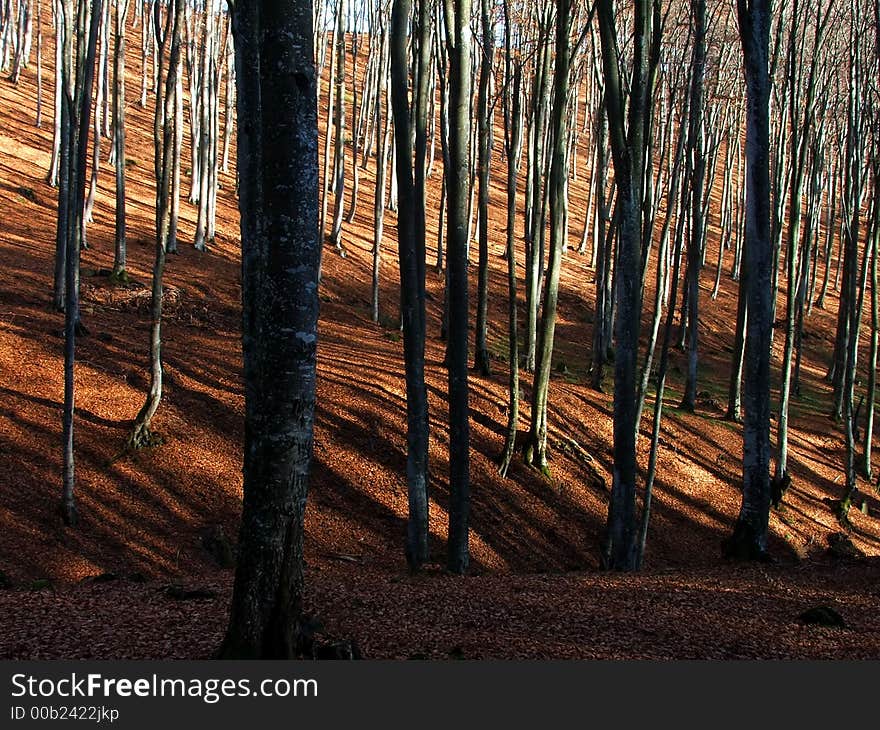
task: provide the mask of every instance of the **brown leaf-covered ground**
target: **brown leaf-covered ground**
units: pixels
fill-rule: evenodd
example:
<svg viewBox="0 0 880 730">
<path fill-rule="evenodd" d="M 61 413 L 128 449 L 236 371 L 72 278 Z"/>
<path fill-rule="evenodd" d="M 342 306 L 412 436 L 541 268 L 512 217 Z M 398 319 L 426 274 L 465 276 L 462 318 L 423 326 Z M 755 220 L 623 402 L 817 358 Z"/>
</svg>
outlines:
<svg viewBox="0 0 880 730">
<path fill-rule="evenodd" d="M 564 264 L 550 415 L 551 477 L 547 479 L 516 462 L 504 481 L 495 466 L 506 422 L 506 292 L 502 242 L 504 193 L 499 176 L 492 191 L 490 344 L 495 360 L 491 378 L 472 378 L 472 572 L 463 579 L 443 574 L 448 434 L 442 342 L 438 338 L 443 276 L 429 268 L 428 386 L 431 410 L 432 563 L 422 575 L 408 575 L 402 549 L 405 521 L 405 404 L 400 336 L 396 324 L 395 213 L 387 213 L 382 276 L 382 327 L 368 320 L 374 166 L 360 173 L 360 201 L 353 223 L 343 227 L 347 257 L 324 254 L 315 463 L 307 515 L 307 603 L 328 636 L 353 637 L 366 657 L 643 657 L 880 657 L 880 502 L 865 483 L 848 537 L 865 558 L 831 558 L 828 538 L 841 531 L 828 504 L 842 491 L 843 440 L 840 429 L 828 419 L 829 389 L 823 378 L 833 335 L 836 299 L 808 319 L 802 394 L 792 405 L 792 487 L 771 519 L 773 566 L 736 566 L 722 562 L 719 545 L 738 514 L 741 428 L 722 420 L 737 286 L 725 275 L 718 300 L 709 299 L 714 271 L 707 266 L 702 287 L 700 402 L 696 414 L 680 412 L 682 354 L 674 352 L 645 572 L 635 576 L 599 573 L 597 547 L 607 508 L 607 493 L 593 475 L 610 482 L 611 396 L 586 385 L 594 289 L 588 259 L 569 252 Z M 62 316 L 50 308 L 56 191 L 44 183 L 51 151 L 51 116 L 35 129 L 35 75 L 32 67 L 17 87 L 0 80 L 0 569 L 12 587 L 0 589 L 0 657 L 207 657 L 218 645 L 226 618 L 233 571 L 217 567 L 203 545 L 203 536 L 219 528 L 234 539 L 240 506 L 243 399 L 240 363 L 238 226 L 233 173 L 222 174 L 217 242 L 206 254 L 192 249 L 195 208 L 183 201 L 180 255 L 169 257 L 164 338 L 166 392 L 155 423 L 163 444 L 127 454 L 122 447 L 147 388 L 148 295 L 153 252 L 151 108 L 128 107 L 129 287 L 112 287 L 102 272 L 112 264 L 113 173 L 105 162 L 82 272 L 83 315 L 90 334 L 77 342 L 77 489 L 82 522 L 77 529 L 63 528 L 58 513 L 61 464 Z M 797 616 L 817 604 L 834 607 L 848 623 L 845 629 L 805 626 Z M 586 208 L 586 180 L 572 181 L 571 242 L 575 248 Z M 179 601 L 167 593 L 169 584 L 209 591 L 205 597 Z M 438 210 L 440 166 L 430 179 L 429 208 Z M 434 262 L 437 218 L 430 214 L 429 263 Z M 571 437 L 591 456 L 587 464 L 565 445 Z M 527 423 L 529 379 L 524 375 L 523 429 Z M 139 65 L 134 62 L 129 81 L 137 89 Z M 641 438 L 641 465 L 647 462 L 647 438 Z"/>
</svg>

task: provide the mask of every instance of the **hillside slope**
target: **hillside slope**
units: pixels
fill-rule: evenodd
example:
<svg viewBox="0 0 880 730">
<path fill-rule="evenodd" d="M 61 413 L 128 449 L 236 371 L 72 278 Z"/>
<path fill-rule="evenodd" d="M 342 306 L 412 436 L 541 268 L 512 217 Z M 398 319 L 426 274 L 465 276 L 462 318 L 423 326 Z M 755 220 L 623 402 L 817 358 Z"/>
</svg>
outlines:
<svg viewBox="0 0 880 730">
<path fill-rule="evenodd" d="M 442 574 L 448 486 L 444 346 L 438 337 L 443 277 L 429 268 L 429 338 L 426 356 L 431 418 L 431 505 L 432 563 L 424 576 L 408 577 L 402 550 L 405 525 L 405 400 L 400 336 L 394 320 L 398 287 L 394 214 L 386 216 L 382 288 L 383 327 L 368 321 L 373 170 L 361 171 L 360 206 L 344 233 L 347 257 L 324 252 L 315 463 L 307 515 L 308 600 L 330 633 L 356 636 L 369 656 L 475 656 L 706 656 L 717 643 L 719 656 L 880 656 L 876 569 L 873 559 L 831 568 L 827 554 L 829 537 L 841 530 L 826 502 L 842 493 L 843 435 L 826 417 L 830 395 L 822 377 L 833 332 L 835 304 L 810 316 L 801 398 L 792 405 L 791 468 L 794 482 L 783 509 L 770 517 L 775 567 L 735 568 L 721 564 L 719 544 L 736 519 L 742 443 L 739 427 L 721 420 L 737 291 L 727 275 L 714 302 L 707 269 L 702 291 L 700 401 L 696 414 L 679 412 L 682 355 L 674 352 L 644 576 L 598 575 L 597 547 L 605 519 L 611 462 L 611 396 L 587 386 L 594 274 L 584 258 L 569 252 L 563 265 L 556 359 L 550 397 L 551 478 L 515 463 L 505 481 L 495 467 L 506 421 L 506 288 L 501 235 L 491 239 L 490 347 L 497 358 L 491 378 L 472 377 L 472 576 L 458 581 Z M 218 567 L 203 546 L 205 534 L 236 535 L 241 493 L 243 395 L 240 360 L 238 223 L 233 173 L 221 175 L 217 244 L 205 254 L 192 249 L 195 208 L 182 202 L 181 253 L 168 261 L 164 343 L 166 393 L 154 424 L 164 443 L 135 453 L 122 452 L 123 442 L 146 393 L 149 285 L 153 251 L 151 110 L 130 105 L 128 144 L 130 286 L 113 287 L 101 273 L 112 264 L 113 174 L 105 163 L 82 267 L 83 316 L 90 333 L 77 342 L 77 486 L 82 525 L 64 529 L 57 512 L 61 474 L 62 317 L 50 308 L 56 191 L 44 183 L 52 145 L 50 123 L 36 130 L 34 69 L 16 86 L 0 80 L 0 474 L 0 569 L 19 590 L 0 591 L 0 614 L 12 618 L 0 632 L 0 656 L 205 656 L 220 638 L 233 571 Z M 795 616 L 816 601 L 843 605 L 859 631 L 840 635 L 824 628 L 804 639 Z M 854 510 L 851 542 L 870 558 L 880 555 L 880 502 L 868 487 L 863 510 Z M 212 587 L 216 599 L 178 604 L 160 591 L 169 583 Z M 572 182 L 572 238 L 578 236 L 586 200 L 584 180 Z M 503 231 L 503 180 L 493 178 L 491 232 Z M 138 616 L 148 616 L 161 630 L 154 635 L 125 638 Z M 438 210 L 440 166 L 429 181 L 429 209 Z M 734 622 L 732 617 L 761 613 L 761 626 Z M 527 425 L 529 378 L 525 373 L 523 428 Z M 436 240 L 437 214 L 430 213 L 429 245 Z M 119 578 L 105 585 L 90 579 L 109 572 Z M 603 641 L 614 624 L 625 638 Z M 647 438 L 640 439 L 641 466 L 647 462 Z M 571 438 L 590 456 L 588 462 L 569 446 Z M 636 647 L 626 626 L 641 625 Z M 25 591 L 45 586 L 45 578 L 57 592 Z M 680 631 L 694 640 L 675 645 Z M 81 630 L 64 632 L 67 620 Z"/>
</svg>

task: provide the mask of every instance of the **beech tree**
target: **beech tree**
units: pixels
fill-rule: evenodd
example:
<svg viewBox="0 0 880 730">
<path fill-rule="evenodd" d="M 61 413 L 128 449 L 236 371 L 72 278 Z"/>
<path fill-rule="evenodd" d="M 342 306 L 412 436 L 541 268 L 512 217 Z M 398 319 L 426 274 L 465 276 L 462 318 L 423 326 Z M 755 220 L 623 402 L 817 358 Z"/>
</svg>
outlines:
<svg viewBox="0 0 880 730">
<path fill-rule="evenodd" d="M 770 232 L 770 123 L 769 114 L 770 92 L 769 47 L 773 0 L 736 0 L 747 94 L 746 134 L 747 164 L 747 204 L 745 228 L 745 252 L 749 273 L 746 284 L 748 314 L 746 331 L 743 445 L 743 495 L 739 516 L 731 536 L 724 544 L 726 555 L 742 559 L 763 559 L 767 554 L 767 537 L 771 496 L 770 485 L 770 353 L 773 318 L 772 290 L 773 253 Z"/>
<path fill-rule="evenodd" d="M 633 570 L 637 565 L 636 492 L 636 438 L 638 407 L 637 387 L 639 336 L 642 305 L 641 256 L 643 230 L 642 205 L 646 160 L 646 125 L 652 100 L 652 64 L 656 64 L 661 24 L 659 1 L 634 0 L 633 17 L 632 56 L 629 73 L 626 77 L 621 62 L 616 18 L 612 0 L 597 0 L 596 9 L 601 41 L 607 115 L 618 197 L 617 310 L 615 330 L 614 437 L 614 469 L 606 535 L 603 542 L 602 557 L 605 567 L 617 570 Z"/>
<path fill-rule="evenodd" d="M 346 37 L 347 5 L 346 0 L 337 0 L 336 15 L 336 28 L 334 39 L 336 60 L 335 73 L 335 105 L 333 113 L 334 135 L 334 147 L 332 169 L 334 200 L 334 212 L 329 241 L 337 252 L 344 256 L 344 248 L 342 242 L 342 231 L 345 185 L 345 146 L 346 124 L 345 118 L 346 98 Z"/>
<path fill-rule="evenodd" d="M 550 45 L 552 30 L 552 6 L 548 1 L 533 7 L 537 26 L 536 55 L 533 61 L 533 76 L 531 89 L 529 139 L 526 175 L 526 205 L 524 218 L 526 267 L 525 284 L 526 304 L 525 369 L 531 373 L 535 370 L 540 297 L 544 266 L 546 193 L 544 187 L 545 151 L 549 110 L 552 59 Z"/>
<path fill-rule="evenodd" d="M 59 253 L 63 252 L 64 312 L 64 399 L 62 417 L 63 461 L 61 513 L 65 524 L 72 527 L 78 523 L 78 513 L 75 500 L 74 415 L 75 397 L 74 378 L 76 337 L 84 331 L 79 320 L 79 267 L 89 134 L 98 26 L 102 10 L 102 0 L 79 0 L 75 6 L 73 0 L 63 0 L 57 22 L 64 24 L 61 33 L 64 61 L 61 72 L 63 116 L 61 145 L 58 207 L 57 212 L 57 239 L 59 243 Z"/>
<path fill-rule="evenodd" d="M 226 31 L 225 16 L 216 0 L 206 0 L 203 16 L 203 31 L 199 47 L 201 52 L 200 62 L 198 72 L 195 95 L 191 102 L 198 115 L 198 127 L 194 121 L 190 123 L 197 131 L 192 134 L 192 178 L 191 199 L 198 204 L 194 245 L 197 250 L 205 251 L 215 238 L 216 200 L 218 181 L 219 95 L 221 66 L 225 55 Z"/>
<path fill-rule="evenodd" d="M 489 176 L 491 148 L 490 131 L 492 109 L 490 105 L 489 90 L 493 69 L 495 38 L 494 23 L 489 0 L 480 0 L 480 21 L 481 33 L 478 95 L 477 100 L 477 136 L 478 160 L 477 164 L 478 192 L 478 270 L 476 336 L 474 358 L 474 370 L 482 376 L 488 376 L 490 372 L 488 345 L 488 221 L 489 199 Z"/>
<path fill-rule="evenodd" d="M 386 104 L 387 89 L 390 72 L 388 25 L 386 3 L 382 0 L 377 0 L 372 16 L 373 21 L 372 29 L 374 34 L 378 36 L 379 51 L 376 63 L 374 95 L 372 100 L 374 112 L 372 117 L 374 134 L 376 143 L 376 170 L 373 205 L 373 234 L 371 284 L 371 317 L 373 322 L 378 324 L 380 320 L 380 272 L 386 198 L 387 165 L 390 145 L 390 114 L 383 114 L 383 108 Z M 369 137 L 364 149 L 364 163 L 369 154 L 370 141 Z"/>
<path fill-rule="evenodd" d="M 704 190 L 705 162 L 703 144 L 704 80 L 706 60 L 706 41 L 707 33 L 706 0 L 691 0 L 691 18 L 694 30 L 693 57 L 692 56 L 688 136 L 688 150 L 691 209 L 691 229 L 687 247 L 687 330 L 688 334 L 687 351 L 688 357 L 684 393 L 681 405 L 683 409 L 693 411 L 696 407 L 699 318 L 699 282 L 704 246 Z"/>
<path fill-rule="evenodd" d="M 449 332 L 447 352 L 450 442 L 450 499 L 447 567 L 453 573 L 466 573 L 469 561 L 469 510 L 470 506 L 469 459 L 468 326 L 468 282 L 467 261 L 470 140 L 470 102 L 472 83 L 471 60 L 471 0 L 444 0 L 444 12 L 449 62 L 449 91 L 448 164 L 445 168 L 447 199 L 447 239 L 449 322 Z"/>
<path fill-rule="evenodd" d="M 407 30 L 412 8 L 411 0 L 394 0 L 391 15 L 390 51 L 391 73 L 391 95 L 395 135 L 395 164 L 398 186 L 398 202 L 405 212 L 398 216 L 398 238 L 400 265 L 401 313 L 404 341 L 404 359 L 407 394 L 407 478 L 409 509 L 406 548 L 407 562 L 413 570 L 419 568 L 428 557 L 428 405 L 424 371 L 425 329 L 425 253 L 424 198 L 419 198 L 424 186 L 417 189 L 416 183 L 424 168 L 424 138 L 419 136 L 424 129 L 425 102 L 423 97 L 422 64 L 417 65 L 414 83 L 416 89 L 414 108 L 417 129 L 414 135 L 423 142 L 415 152 L 417 160 L 414 180 L 413 161 L 413 148 L 408 94 Z M 417 58 L 430 51 L 430 29 L 423 24 L 430 16 L 423 7 L 418 10 Z M 418 0 L 420 6 L 426 5 L 426 0 Z"/>
<path fill-rule="evenodd" d="M 540 325 L 537 342 L 534 381 L 532 393 L 532 414 L 530 431 L 525 447 L 525 457 L 527 462 L 546 472 L 548 468 L 546 455 L 548 395 L 556 321 L 559 282 L 565 238 L 564 215 L 565 181 L 568 175 L 567 159 L 568 107 L 570 65 L 570 41 L 569 36 L 571 12 L 569 0 L 560 0 L 557 6 L 554 77 L 553 84 L 554 92 L 551 116 L 550 139 L 550 173 L 547 183 L 550 201 L 550 245 Z"/>
<path fill-rule="evenodd" d="M 517 182 L 522 144 L 521 92 L 522 88 L 522 61 L 520 56 L 514 57 L 513 44 L 513 31 L 510 0 L 504 0 L 505 48 L 504 58 L 505 78 L 503 93 L 504 138 L 507 174 L 506 223 L 506 242 L 505 255 L 507 262 L 508 302 L 508 366 L 509 370 L 508 391 L 508 419 L 505 441 L 499 467 L 499 474 L 506 476 L 515 450 L 519 413 L 519 356 L 518 339 L 516 251 L 515 240 Z"/>
<path fill-rule="evenodd" d="M 113 111 L 113 157 L 115 161 L 116 174 L 115 241 L 113 270 L 112 275 L 115 280 L 125 282 L 127 278 L 126 265 L 126 204 L 125 111 L 125 70 L 126 24 L 130 0 L 117 0 L 115 14 L 114 74 Z"/>
<path fill-rule="evenodd" d="M 845 215 L 843 244 L 844 248 L 844 274 L 839 309 L 840 309 L 835 366 L 840 373 L 835 391 L 834 416 L 839 420 L 842 416 L 846 452 L 844 466 L 845 490 L 838 503 L 836 515 L 846 525 L 851 504 L 857 492 L 856 438 L 855 433 L 857 427 L 854 398 L 862 299 L 872 236 L 867 237 L 861 288 L 858 279 L 859 244 L 862 230 L 861 209 L 867 175 L 864 170 L 866 134 L 865 98 L 867 61 L 864 16 L 858 16 L 859 0 L 850 0 L 851 15 L 846 122 L 846 180 L 843 204 Z"/>
<path fill-rule="evenodd" d="M 318 214 L 317 82 L 314 58 L 312 0 L 257 0 L 232 4 L 237 88 L 237 136 L 242 248 L 243 347 L 245 392 L 244 496 L 238 555 L 229 624 L 219 655 L 224 658 L 290 658 L 297 655 L 302 619 L 303 559 L 303 524 L 313 446 L 320 245 Z"/>
<path fill-rule="evenodd" d="M 160 403 L 163 389 L 162 340 L 163 279 L 171 224 L 171 195 L 174 152 L 175 96 L 181 56 L 180 43 L 184 19 L 183 0 L 175 0 L 167 10 L 164 22 L 161 17 L 161 7 L 158 2 L 154 4 L 154 21 L 158 54 L 157 71 L 158 80 L 153 127 L 154 143 L 154 171 L 156 183 L 155 206 L 155 237 L 150 310 L 151 317 L 149 348 L 150 385 L 145 401 L 135 418 L 128 444 L 134 449 L 154 443 L 151 425 Z M 166 71 L 165 50 L 170 40 Z"/>
<path fill-rule="evenodd" d="M 834 5 L 833 1 L 824 6 L 817 4 L 809 62 L 804 64 L 804 48 L 807 35 L 807 11 L 802 12 L 800 0 L 793 0 L 788 56 L 789 94 L 789 118 L 791 122 L 791 186 L 789 208 L 788 244 L 786 253 L 787 275 L 787 293 L 785 338 L 781 377 L 778 435 L 778 455 L 774 479 L 782 481 L 787 475 L 789 403 L 792 383 L 792 365 L 797 335 L 798 302 L 803 302 L 802 293 L 807 285 L 801 270 L 802 262 L 809 262 L 808 252 L 801 252 L 802 208 L 803 192 L 808 170 L 808 155 L 816 121 L 816 106 L 822 46 L 825 33 Z"/>
</svg>

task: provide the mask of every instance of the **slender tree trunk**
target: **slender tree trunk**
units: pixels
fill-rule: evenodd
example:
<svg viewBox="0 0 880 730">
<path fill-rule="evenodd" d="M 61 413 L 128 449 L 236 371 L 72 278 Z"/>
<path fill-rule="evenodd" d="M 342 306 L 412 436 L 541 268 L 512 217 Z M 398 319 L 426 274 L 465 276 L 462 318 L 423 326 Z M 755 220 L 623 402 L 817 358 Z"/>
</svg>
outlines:
<svg viewBox="0 0 880 730">
<path fill-rule="evenodd" d="M 482 41 L 480 45 L 480 63 L 477 110 L 478 132 L 478 211 L 479 221 L 477 307 L 475 351 L 474 356 L 474 371 L 486 378 L 490 373 L 490 365 L 487 341 L 488 325 L 488 223 L 489 197 L 490 133 L 489 84 L 493 70 L 494 32 L 494 23 L 491 15 L 490 0 L 480 0 L 481 13 Z"/>
<path fill-rule="evenodd" d="M 647 470 L 645 492 L 640 520 L 635 570 L 641 569 L 645 552 L 653 489 L 656 473 L 656 466 L 659 444 L 660 429 L 662 417 L 663 400 L 675 314 L 674 307 L 668 307 L 664 332 L 664 336 L 656 379 L 656 392 L 652 424 L 651 443 Z M 681 257 L 681 239 L 677 239 L 673 259 L 670 300 L 675 302 L 677 295 Z"/>
<path fill-rule="evenodd" d="M 346 132 L 345 109 L 345 79 L 346 69 L 345 65 L 346 53 L 345 28 L 346 0 L 338 0 L 336 33 L 335 38 L 337 59 L 335 80 L 336 86 L 335 96 L 334 129 L 333 187 L 334 193 L 334 213 L 330 237 L 330 242 L 338 253 L 344 257 L 345 253 L 342 243 L 342 232 L 345 186 L 345 136 Z"/>
<path fill-rule="evenodd" d="M 352 153 L 351 162 L 353 179 L 348 211 L 345 217 L 346 223 L 352 223 L 355 218 L 359 189 L 359 172 L 358 159 L 359 139 L 361 131 L 359 122 L 360 118 L 354 116 L 358 110 L 358 87 L 357 83 L 359 39 L 358 26 L 361 9 L 360 4 L 356 4 L 352 14 L 354 24 L 352 46 L 352 125 L 351 141 Z M 361 100 L 361 108 L 365 105 L 365 100 Z"/>
<path fill-rule="evenodd" d="M 607 325 L 609 318 L 611 291 L 612 236 L 607 231 L 609 220 L 609 208 L 605 191 L 605 178 L 608 171 L 606 153 L 607 117 L 604 97 L 595 119 L 596 128 L 597 162 L 596 170 L 597 182 L 597 195 L 596 224 L 594 230 L 594 248 L 596 252 L 596 285 L 594 323 L 592 341 L 591 385 L 595 389 L 601 391 L 605 365 L 608 357 L 610 335 Z"/>
<path fill-rule="evenodd" d="M 785 339 L 781 372 L 780 399 L 778 426 L 778 454 L 775 478 L 780 483 L 787 474 L 789 405 L 792 382 L 792 364 L 796 336 L 798 302 L 802 300 L 805 283 L 799 285 L 801 271 L 798 258 L 801 227 L 803 190 L 806 173 L 810 126 L 814 123 L 814 104 L 817 80 L 817 70 L 824 26 L 821 22 L 815 30 L 815 39 L 813 43 L 803 113 L 799 107 L 804 45 L 798 38 L 800 0 L 794 0 L 792 11 L 791 32 L 789 47 L 789 83 L 794 87 L 790 92 L 791 146 L 792 164 L 789 215 L 787 261 L 787 293 Z M 830 17 L 831 5 L 829 3 L 825 23 Z"/>
<path fill-rule="evenodd" d="M 447 220 L 449 332 L 447 353 L 450 443 L 450 493 L 448 555 L 447 566 L 452 573 L 466 573 L 469 561 L 469 519 L 470 497 L 469 470 L 468 318 L 468 282 L 467 259 L 468 225 L 468 190 L 470 157 L 471 39 L 470 30 L 471 0 L 444 0 L 449 61 L 449 165 L 446 170 L 447 186 Z"/>
<path fill-rule="evenodd" d="M 569 35 L 571 11 L 570 0 L 559 0 L 557 14 L 553 107 L 551 114 L 550 141 L 551 169 L 547 184 L 550 201 L 550 248 L 538 341 L 535 373 L 532 393 L 531 426 L 525 449 L 525 461 L 546 473 L 549 469 L 546 456 L 548 399 L 558 299 L 558 289 L 564 240 L 564 187 L 567 174 L 567 130 L 570 59 L 570 44 Z"/>
<path fill-rule="evenodd" d="M 36 19 L 37 31 L 36 62 L 36 84 L 37 88 L 36 111 L 36 117 L 35 124 L 37 128 L 42 128 L 42 99 L 43 95 L 42 76 L 42 46 L 43 42 L 42 27 L 42 0 L 37 0 L 37 15 Z"/>
<path fill-rule="evenodd" d="M 63 0 L 53 0 L 53 11 L 55 22 L 55 84 L 53 114 L 54 120 L 52 153 L 47 181 L 51 186 L 56 187 L 60 185 L 59 176 L 61 168 L 61 142 L 66 133 L 63 129 L 63 120 L 64 114 L 62 93 L 64 85 L 62 70 L 65 62 L 63 56 L 63 34 L 64 22 L 62 8 Z M 56 275 L 56 300 L 59 296 L 58 290 L 59 282 Z M 63 283 L 59 286 L 63 291 Z M 63 302 L 63 293 L 60 297 Z"/>
<path fill-rule="evenodd" d="M 380 306 L 379 302 L 380 286 L 381 247 L 384 227 L 385 193 L 386 186 L 390 125 L 389 115 L 382 116 L 383 101 L 387 93 L 388 63 L 388 41 L 385 15 L 381 8 L 377 11 L 380 54 L 378 63 L 379 69 L 376 93 L 374 127 L 377 142 L 376 157 L 376 169 L 374 203 L 374 234 L 372 254 L 372 322 L 380 323 Z"/>
<path fill-rule="evenodd" d="M 325 136 L 323 154 L 321 193 L 321 201 L 320 230 L 322 237 L 326 235 L 326 223 L 329 206 L 329 196 L 328 198 L 331 165 L 330 153 L 332 136 L 330 130 L 334 106 L 335 90 L 336 86 L 335 79 L 337 54 L 331 51 L 329 73 L 327 81 L 327 101 L 328 117 L 325 129 Z M 331 44 L 331 49 L 335 49 L 335 24 Z M 322 45 L 327 43 L 326 36 L 323 32 L 320 41 Z M 394 177 L 391 184 L 394 185 Z"/>
<path fill-rule="evenodd" d="M 544 148 L 546 132 L 546 111 L 550 79 L 550 54 L 549 43 L 550 23 L 548 6 L 541 19 L 538 57 L 535 62 L 535 74 L 532 93 L 532 115 L 531 152 L 526 176 L 530 179 L 530 186 L 527 192 L 530 206 L 526 215 L 527 230 L 526 243 L 526 308 L 525 369 L 529 372 L 534 372 L 536 363 L 538 312 L 542 281 L 545 227 L 543 179 L 544 161 Z"/>
<path fill-rule="evenodd" d="M 650 338 L 639 378 L 637 415 L 635 419 L 636 435 L 637 439 L 650 379 L 653 357 L 661 321 L 665 289 L 668 278 L 668 246 L 674 208 L 677 202 L 679 189 L 683 176 L 685 145 L 687 136 L 684 119 L 690 116 L 685 112 L 676 144 L 676 150 L 669 181 L 666 202 L 666 216 L 660 234 L 660 243 L 657 259 L 657 271 L 654 301 L 654 313 Z M 674 256 L 677 263 L 681 252 L 682 237 L 676 235 Z M 669 299 L 674 302 L 677 297 L 678 281 L 672 281 L 673 291 Z M 668 310 L 674 315 L 674 307 L 669 306 Z M 678 276 L 678 269 L 674 267 L 674 277 Z M 655 405 L 655 418 L 660 419 Z M 639 551 L 645 550 L 643 544 Z M 671 329 L 668 336 L 671 337 Z"/>
<path fill-rule="evenodd" d="M 126 140 L 125 119 L 125 76 L 126 22 L 130 0 L 117 0 L 116 9 L 114 60 L 114 90 L 113 99 L 114 149 L 116 184 L 116 193 L 114 251 L 113 277 L 116 281 L 127 282 L 126 263 L 126 168 L 125 145 Z"/>
<path fill-rule="evenodd" d="M 519 358 L 517 312 L 517 289 L 515 233 L 517 181 L 522 138 L 521 107 L 522 72 L 521 61 L 517 59 L 512 72 L 510 1 L 504 0 L 505 24 L 505 88 L 503 92 L 504 112 L 505 151 L 507 162 L 507 200 L 506 247 L 508 294 L 508 365 L 509 369 L 508 392 L 509 407 L 505 442 L 499 467 L 499 474 L 506 476 L 515 450 L 519 416 Z M 512 80 L 512 90 L 507 89 Z"/>
<path fill-rule="evenodd" d="M 748 281 L 749 273 L 745 256 L 743 251 L 741 270 L 738 285 L 737 317 L 733 348 L 728 391 L 728 404 L 725 419 L 739 424 L 742 419 L 742 383 L 748 310 Z"/>
<path fill-rule="evenodd" d="M 815 306 L 820 309 L 824 309 L 824 302 L 828 287 L 830 277 L 834 232 L 836 225 L 837 187 L 838 176 L 836 172 L 835 165 L 833 161 L 829 175 L 830 187 L 827 206 L 825 258 L 825 266 L 822 284 L 819 295 L 815 302 Z"/>
<path fill-rule="evenodd" d="M 64 185 L 59 184 L 59 195 L 67 198 L 66 206 L 59 205 L 58 216 L 64 215 L 68 218 L 63 228 L 66 257 L 64 276 L 65 293 L 64 402 L 62 418 L 63 465 L 61 510 L 63 522 L 71 527 L 78 523 L 78 513 L 75 500 L 74 411 L 75 340 L 80 331 L 78 298 L 79 292 L 79 261 L 89 133 L 98 25 L 102 10 L 102 0 L 80 0 L 76 7 L 76 20 L 72 0 L 65 0 L 63 12 L 64 19 L 63 40 L 66 62 L 63 68 L 61 78 L 64 84 L 63 103 L 67 109 L 66 140 L 62 140 L 62 150 L 66 149 L 68 154 L 62 154 L 62 163 L 69 167 L 63 178 Z"/>
<path fill-rule="evenodd" d="M 53 303 L 57 311 L 65 311 L 69 214 L 70 199 L 70 172 L 72 148 L 75 121 L 72 117 L 74 92 L 72 63 L 70 45 L 73 32 L 73 8 L 71 0 L 56 0 L 56 52 L 55 135 L 57 153 L 53 153 L 52 169 L 49 174 L 51 184 L 56 184 L 58 189 L 56 248 L 54 264 Z"/>
<path fill-rule="evenodd" d="M 428 406 L 424 370 L 425 329 L 424 228 L 420 242 L 414 212 L 417 205 L 412 163 L 413 147 L 408 96 L 407 28 L 412 9 L 411 0 L 394 0 L 392 7 L 390 45 L 391 79 L 391 97 L 396 148 L 396 165 L 399 204 L 407 214 L 398 216 L 398 235 L 400 270 L 400 305 L 404 342 L 404 359 L 407 399 L 407 478 L 409 513 L 406 544 L 406 558 L 411 570 L 418 570 L 428 558 Z"/>
<path fill-rule="evenodd" d="M 855 436 L 854 391 L 861 310 L 858 298 L 858 249 L 861 228 L 860 211 L 863 190 L 862 173 L 864 150 L 862 132 L 864 74 L 861 52 L 861 27 L 855 16 L 855 4 L 851 3 L 853 22 L 850 38 L 849 89 L 847 114 L 845 207 L 847 212 L 844 240 L 845 249 L 844 262 L 845 272 L 839 307 L 845 314 L 843 331 L 840 337 L 843 347 L 839 394 L 835 401 L 836 413 L 843 417 L 846 452 L 844 467 L 845 491 L 838 504 L 837 517 L 844 525 L 848 523 L 848 513 L 857 491 L 857 480 L 855 450 Z"/>
<path fill-rule="evenodd" d="M 97 189 L 98 177 L 100 169 L 102 116 L 105 94 L 105 87 L 101 80 L 102 70 L 107 64 L 105 39 L 109 34 L 109 18 L 103 11 L 99 23 L 99 36 L 100 56 L 97 62 L 97 70 L 96 96 L 94 112 L 93 153 L 91 172 L 84 212 L 81 246 L 87 248 L 87 234 L 86 223 L 93 222 L 93 211 Z"/>
<path fill-rule="evenodd" d="M 183 0 L 174 0 L 172 7 L 168 8 L 163 31 L 160 19 L 160 5 L 154 4 L 154 23 L 156 28 L 157 70 L 156 105 L 154 119 L 154 133 L 156 192 L 155 225 L 155 253 L 151 299 L 151 319 L 149 348 L 150 384 L 145 402 L 135 418 L 129 445 L 135 449 L 156 443 L 151 428 L 152 420 L 158 409 L 162 397 L 163 381 L 161 323 L 163 306 L 163 278 L 170 225 L 170 195 L 174 138 L 175 92 L 180 56 L 180 37 L 183 21 Z M 165 48 L 171 34 L 167 73 L 165 70 Z"/>
<path fill-rule="evenodd" d="M 691 227 L 687 250 L 688 263 L 687 270 L 688 317 L 687 340 L 687 366 L 683 398 L 681 404 L 682 409 L 693 412 L 696 405 L 698 354 L 699 312 L 699 283 L 704 245 L 704 206 L 703 195 L 705 164 L 703 149 L 703 92 L 706 60 L 706 0 L 691 0 L 691 15 L 694 26 L 694 44 L 692 60 L 691 94 L 688 139 L 690 167 Z"/>
<path fill-rule="evenodd" d="M 869 482 L 872 478 L 872 447 L 875 404 L 876 400 L 876 372 L 878 357 L 878 350 L 880 319 L 878 315 L 878 250 L 878 238 L 880 238 L 880 171 L 880 162 L 875 149 L 875 156 L 872 163 L 874 181 L 873 204 L 871 227 L 871 267 L 870 271 L 871 281 L 871 327 L 866 406 L 866 422 L 864 440 L 864 455 L 862 467 L 862 473 Z"/>
</svg>

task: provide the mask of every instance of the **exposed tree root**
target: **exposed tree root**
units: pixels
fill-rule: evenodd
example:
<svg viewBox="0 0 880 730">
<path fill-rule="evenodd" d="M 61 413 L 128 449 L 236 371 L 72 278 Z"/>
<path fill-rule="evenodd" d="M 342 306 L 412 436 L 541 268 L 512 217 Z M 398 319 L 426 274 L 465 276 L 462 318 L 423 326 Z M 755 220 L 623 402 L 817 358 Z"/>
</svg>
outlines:
<svg viewBox="0 0 880 730">
<path fill-rule="evenodd" d="M 124 448 L 123 453 L 149 447 L 155 447 L 162 444 L 165 440 L 156 432 L 151 430 L 148 424 L 137 424 L 127 440 Z"/>
</svg>

